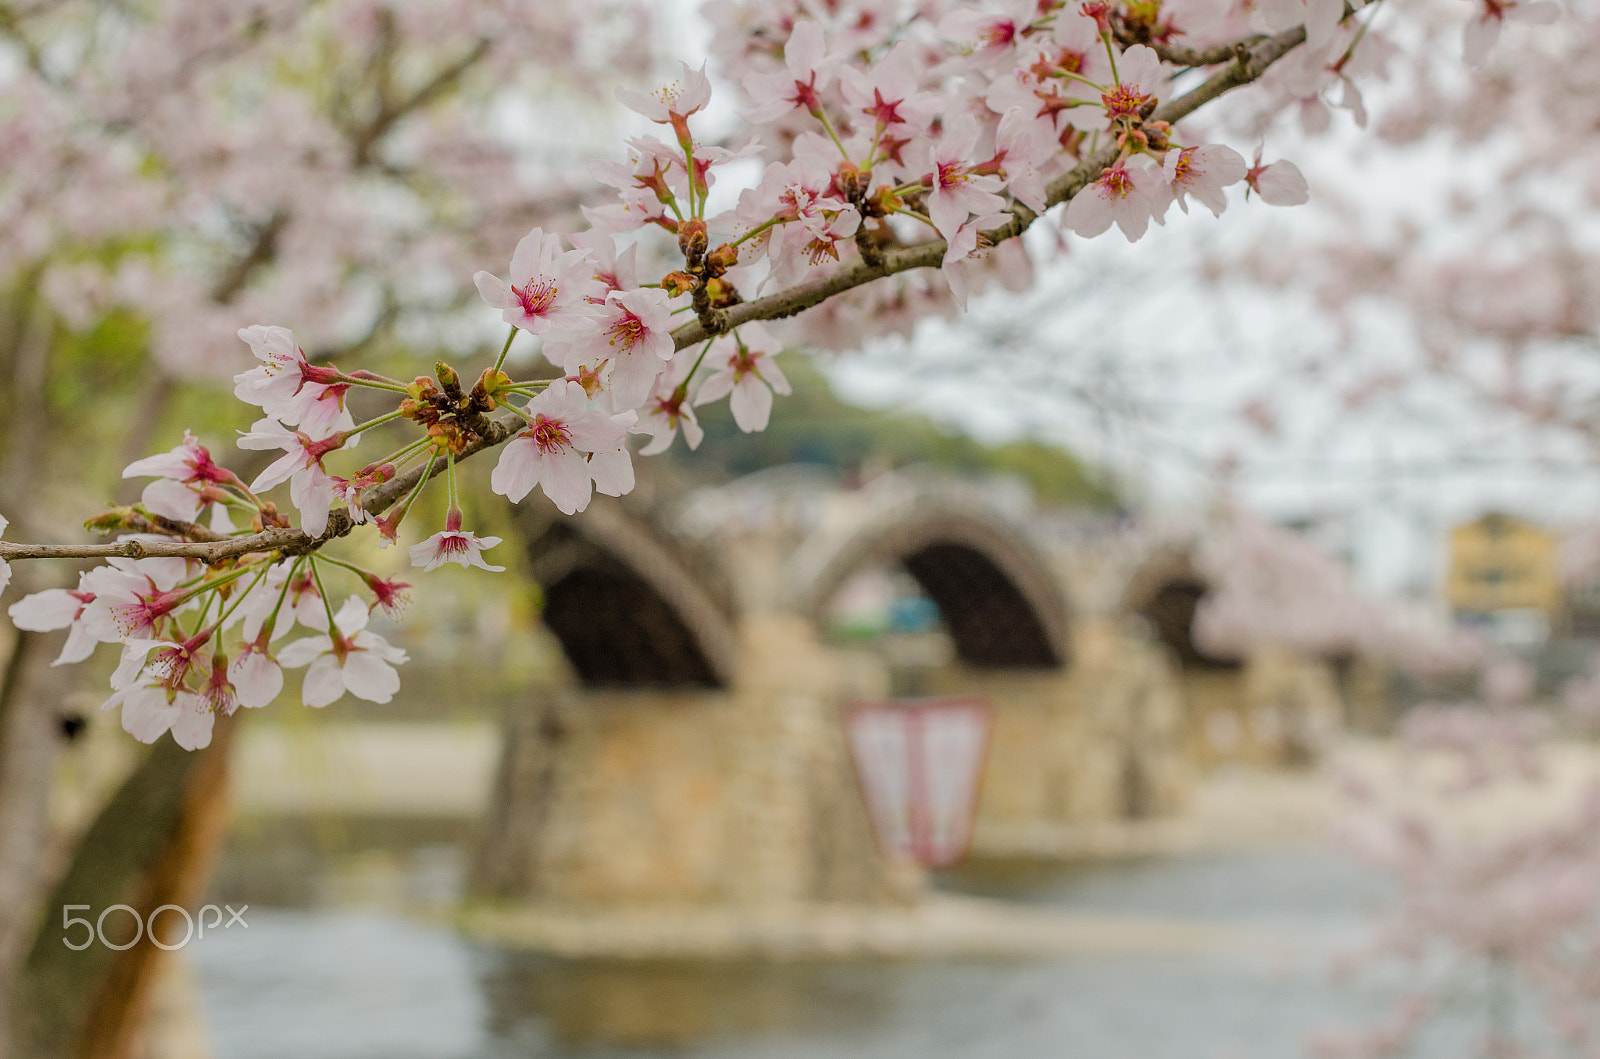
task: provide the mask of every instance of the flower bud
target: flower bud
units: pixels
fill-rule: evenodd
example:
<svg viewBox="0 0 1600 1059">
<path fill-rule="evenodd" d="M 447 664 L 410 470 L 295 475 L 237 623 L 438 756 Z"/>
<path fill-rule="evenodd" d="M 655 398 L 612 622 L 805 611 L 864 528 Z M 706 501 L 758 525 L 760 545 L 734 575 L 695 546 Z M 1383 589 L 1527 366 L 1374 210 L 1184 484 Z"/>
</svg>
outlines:
<svg viewBox="0 0 1600 1059">
<path fill-rule="evenodd" d="M 737 266 L 739 257 L 738 249 L 729 243 L 723 243 L 709 253 L 707 257 L 707 268 L 715 275 L 720 275 L 727 270 Z"/>
<path fill-rule="evenodd" d="M 895 194 L 892 188 L 887 184 L 880 187 L 874 195 L 864 201 L 863 208 L 863 214 L 868 217 L 885 217 L 890 215 L 904 203 L 902 197 Z"/>
<path fill-rule="evenodd" d="M 692 263 L 698 261 L 705 253 L 708 246 L 708 237 L 705 221 L 699 218 L 690 218 L 681 224 L 679 230 L 679 246 L 686 259 Z"/>
<path fill-rule="evenodd" d="M 289 519 L 280 513 L 274 503 L 270 501 L 263 501 L 253 521 L 253 527 L 257 532 L 271 528 L 289 528 L 292 524 Z"/>
<path fill-rule="evenodd" d="M 594 368 L 581 364 L 576 374 L 566 377 L 567 381 L 578 382 L 590 399 L 598 399 L 605 389 L 605 384 L 599 372 L 606 362 L 602 362 Z"/>
<path fill-rule="evenodd" d="M 676 296 L 692 291 L 695 284 L 695 278 L 687 272 L 679 270 L 666 274 L 662 279 L 661 284 L 670 296 Z"/>
<path fill-rule="evenodd" d="M 852 202 L 858 201 L 865 196 L 870 186 L 871 170 L 864 170 L 847 160 L 840 164 L 836 172 L 836 179 L 840 192 Z"/>
<path fill-rule="evenodd" d="M 110 509 L 92 517 L 84 522 L 84 528 L 91 532 L 102 534 L 118 532 L 132 531 L 143 526 L 144 520 L 133 507 L 125 506 Z"/>
<path fill-rule="evenodd" d="M 458 374 L 451 366 L 441 360 L 437 360 L 435 364 L 435 374 L 444 390 L 451 393 L 460 392 L 460 383 Z"/>
<path fill-rule="evenodd" d="M 740 303 L 742 299 L 737 290 L 725 278 L 713 277 L 706 282 L 705 290 L 709 304 L 714 308 L 724 308 Z"/>
</svg>

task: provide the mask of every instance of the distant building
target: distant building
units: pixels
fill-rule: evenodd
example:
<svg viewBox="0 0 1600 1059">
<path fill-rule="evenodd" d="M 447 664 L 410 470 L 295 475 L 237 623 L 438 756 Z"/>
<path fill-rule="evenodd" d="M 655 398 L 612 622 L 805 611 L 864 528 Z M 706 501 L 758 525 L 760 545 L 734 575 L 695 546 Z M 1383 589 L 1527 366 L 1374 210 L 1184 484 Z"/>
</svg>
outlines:
<svg viewBox="0 0 1600 1059">
<path fill-rule="evenodd" d="M 1563 604 L 1559 563 L 1559 541 L 1555 535 L 1535 523 L 1501 513 L 1490 513 L 1451 530 L 1446 599 L 1458 622 L 1483 628 L 1493 638 L 1507 644 L 1532 646 L 1547 638 L 1552 624 L 1560 617 Z"/>
</svg>

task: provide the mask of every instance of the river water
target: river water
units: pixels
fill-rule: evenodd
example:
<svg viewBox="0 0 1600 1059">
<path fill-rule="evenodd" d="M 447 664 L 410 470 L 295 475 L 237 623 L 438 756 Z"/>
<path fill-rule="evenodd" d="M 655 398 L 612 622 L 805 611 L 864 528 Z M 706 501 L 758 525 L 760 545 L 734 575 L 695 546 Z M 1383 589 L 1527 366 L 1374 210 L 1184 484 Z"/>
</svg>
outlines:
<svg viewBox="0 0 1600 1059">
<path fill-rule="evenodd" d="M 1282 1059 L 1305 1055 L 1318 1032 L 1380 1023 L 1408 983 L 1401 968 L 1370 967 L 1350 977 L 1333 974 L 1334 957 L 1357 943 L 1386 893 L 1384 881 L 1333 854 L 1310 848 L 1219 854 L 1072 869 L 986 865 L 939 879 L 941 888 L 1084 911 L 1153 916 L 1246 927 L 1280 941 L 1253 949 L 1024 960 L 642 963 L 560 960 L 465 941 L 438 916 L 459 893 L 462 853 L 448 841 L 391 842 L 380 852 L 318 856 L 300 844 L 260 841 L 230 853 L 216 884 L 218 899 L 250 900 L 249 928 L 213 934 L 187 951 L 199 988 L 203 1022 L 218 1059 L 643 1059 L 647 1057 L 726 1059 L 986 1059 L 1042 1057 L 1160 1059 Z M 1474 1054 L 1475 1006 L 1469 994 L 1415 1054 L 1463 1059 Z"/>
</svg>

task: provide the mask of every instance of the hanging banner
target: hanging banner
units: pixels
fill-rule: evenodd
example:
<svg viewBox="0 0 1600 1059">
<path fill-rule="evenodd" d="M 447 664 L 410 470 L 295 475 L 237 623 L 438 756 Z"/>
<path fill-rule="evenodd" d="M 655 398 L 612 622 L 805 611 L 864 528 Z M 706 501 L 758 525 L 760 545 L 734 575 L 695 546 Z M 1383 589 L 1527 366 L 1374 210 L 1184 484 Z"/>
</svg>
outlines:
<svg viewBox="0 0 1600 1059">
<path fill-rule="evenodd" d="M 927 868 L 945 868 L 962 860 L 968 849 L 992 723 L 992 710 L 986 702 L 972 698 L 931 698 L 859 704 L 848 709 L 845 720 L 848 742 L 881 849 L 892 858 L 909 859 Z"/>
</svg>

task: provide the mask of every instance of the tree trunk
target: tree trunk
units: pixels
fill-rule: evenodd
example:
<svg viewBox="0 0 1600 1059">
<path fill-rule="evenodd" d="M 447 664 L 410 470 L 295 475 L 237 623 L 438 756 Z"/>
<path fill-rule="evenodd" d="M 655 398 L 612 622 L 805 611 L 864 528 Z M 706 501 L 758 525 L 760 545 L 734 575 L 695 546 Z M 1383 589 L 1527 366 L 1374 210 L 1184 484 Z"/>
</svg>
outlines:
<svg viewBox="0 0 1600 1059">
<path fill-rule="evenodd" d="M 0 681 L 0 1059 L 7 1054 L 6 1044 L 11 1038 L 11 1002 L 19 966 L 31 942 L 39 915 L 37 903 L 46 882 L 42 875 L 49 832 L 47 812 L 56 745 L 61 729 L 57 703 L 69 683 L 63 670 L 49 668 L 57 647 L 52 638 L 42 634 L 20 632 Z"/>
<path fill-rule="evenodd" d="M 129 1059 L 136 1054 L 148 999 L 164 951 L 145 933 L 134 946 L 118 952 L 99 940 L 78 952 L 66 946 L 62 918 L 65 905 L 88 905 L 76 914 L 94 921 L 111 905 L 126 904 L 148 925 L 152 911 L 169 904 L 187 908 L 192 915 L 227 830 L 228 752 L 237 717 L 218 717 L 211 745 L 198 753 L 186 751 L 167 738 L 155 745 L 105 808 L 77 847 L 72 864 L 45 904 L 46 916 L 29 952 L 14 1000 L 16 1056 L 31 1059 Z M 118 943 L 131 916 L 122 913 L 106 922 L 116 924 Z M 160 920 L 163 927 L 175 924 L 178 918 L 170 912 Z M 69 935 L 76 942 L 82 928 Z"/>
</svg>

